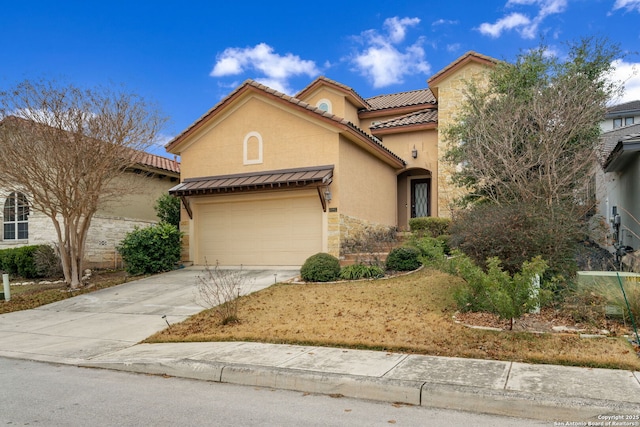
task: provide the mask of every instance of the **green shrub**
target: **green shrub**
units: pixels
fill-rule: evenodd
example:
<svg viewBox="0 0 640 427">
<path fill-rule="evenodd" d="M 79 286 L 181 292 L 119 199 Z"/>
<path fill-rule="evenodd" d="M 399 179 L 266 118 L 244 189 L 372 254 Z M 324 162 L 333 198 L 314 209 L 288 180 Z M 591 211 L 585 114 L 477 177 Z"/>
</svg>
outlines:
<svg viewBox="0 0 640 427">
<path fill-rule="evenodd" d="M 426 237 L 417 238 L 413 237 L 409 243 L 412 246 L 417 248 L 420 252 L 420 260 L 422 264 L 437 268 L 441 268 L 446 258 L 444 246 L 440 238 Z"/>
<path fill-rule="evenodd" d="M 421 254 L 419 249 L 412 247 L 405 246 L 403 247 L 394 248 L 389 254 L 386 261 L 386 267 L 388 270 L 399 271 L 411 271 L 420 267 L 421 265 L 419 258 Z"/>
<path fill-rule="evenodd" d="M 419 217 L 409 219 L 409 226 L 411 232 L 420 236 L 435 237 L 448 233 L 448 231 L 451 221 L 449 218 L 429 217 Z"/>
<path fill-rule="evenodd" d="M 30 246 L 26 246 L 1 250 L 0 251 L 0 269 L 6 273 L 19 276 L 25 278 L 33 278 L 44 277 L 44 275 L 39 273 L 34 260 L 34 255 L 42 245 L 32 245 Z"/>
<path fill-rule="evenodd" d="M 56 248 L 49 245 L 40 245 L 33 255 L 35 267 L 37 272 L 40 277 L 57 277 L 62 275 L 63 271 L 59 254 Z"/>
<path fill-rule="evenodd" d="M 522 264 L 521 272 L 511 275 L 502 269 L 500 260 L 494 257 L 487 260 L 488 269 L 486 273 L 468 257 L 460 253 L 456 253 L 451 263 L 456 273 L 465 280 L 467 286 L 459 288 L 453 295 L 461 311 L 486 311 L 496 314 L 501 318 L 512 320 L 518 318 L 549 297 L 543 288 L 539 292 L 537 296 L 534 292 L 534 281 L 536 277 L 541 277 L 548 265 L 539 256 Z"/>
<path fill-rule="evenodd" d="M 450 255 L 451 251 L 450 242 L 451 236 L 447 234 L 443 234 L 436 237 L 436 239 L 442 244 L 442 248 L 445 255 Z"/>
<path fill-rule="evenodd" d="M 374 265 L 355 264 L 343 267 L 340 272 L 340 278 L 344 280 L 355 280 L 367 278 L 378 278 L 384 276 L 384 270 L 380 267 Z"/>
<path fill-rule="evenodd" d="M 0 269 L 6 273 L 13 275 L 17 275 L 17 267 L 15 263 L 15 248 L 10 248 L 8 249 L 0 250 Z"/>
<path fill-rule="evenodd" d="M 457 214 L 450 228 L 450 247 L 459 249 L 473 259 L 475 263 L 487 269 L 487 260 L 495 256 L 502 261 L 503 268 L 511 274 L 518 272 L 525 261 L 540 256 L 550 264 L 545 279 L 558 275 L 570 278 L 575 275 L 576 267 L 574 256 L 578 239 L 578 231 L 570 227 L 570 220 L 564 220 L 563 212 L 553 212 L 555 220 L 550 220 L 551 214 L 546 207 L 523 203 L 507 205 L 480 204 Z"/>
<path fill-rule="evenodd" d="M 22 277 L 27 278 L 34 278 L 39 277 L 37 269 L 34 260 L 34 254 L 37 250 L 39 246 L 24 246 L 15 249 L 16 253 L 15 258 L 15 262 L 17 269 L 17 274 Z"/>
<path fill-rule="evenodd" d="M 167 194 L 162 194 L 156 201 L 154 207 L 157 215 L 161 222 L 165 222 L 173 225 L 177 228 L 179 228 L 180 216 L 180 201 L 177 197 Z"/>
<path fill-rule="evenodd" d="M 317 254 L 310 256 L 305 262 L 301 268 L 301 276 L 304 281 L 311 282 L 325 282 L 334 281 L 338 279 L 340 275 L 340 267 L 339 260 L 335 257 L 326 253 L 317 253 Z"/>
<path fill-rule="evenodd" d="M 130 275 L 153 274 L 171 270 L 175 268 L 180 259 L 181 249 L 180 242 L 181 234 L 175 226 L 167 223 L 163 222 L 152 226 L 144 228 L 137 228 L 133 231 L 127 234 L 118 247 L 119 254 L 121 254 L 125 264 L 125 269 Z"/>
</svg>

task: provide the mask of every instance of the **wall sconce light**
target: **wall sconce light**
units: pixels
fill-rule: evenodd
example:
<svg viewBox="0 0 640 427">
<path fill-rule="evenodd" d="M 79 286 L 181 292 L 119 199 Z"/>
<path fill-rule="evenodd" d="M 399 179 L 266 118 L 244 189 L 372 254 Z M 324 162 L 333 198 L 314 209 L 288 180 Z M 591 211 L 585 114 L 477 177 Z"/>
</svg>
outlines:
<svg viewBox="0 0 640 427">
<path fill-rule="evenodd" d="M 332 200 L 332 195 L 331 190 L 327 187 L 324 194 L 325 195 L 325 199 L 328 203 L 329 202 Z"/>
<path fill-rule="evenodd" d="M 418 152 L 414 144 L 413 149 L 411 153 L 412 157 L 412 158 L 416 159 L 418 155 Z"/>
</svg>

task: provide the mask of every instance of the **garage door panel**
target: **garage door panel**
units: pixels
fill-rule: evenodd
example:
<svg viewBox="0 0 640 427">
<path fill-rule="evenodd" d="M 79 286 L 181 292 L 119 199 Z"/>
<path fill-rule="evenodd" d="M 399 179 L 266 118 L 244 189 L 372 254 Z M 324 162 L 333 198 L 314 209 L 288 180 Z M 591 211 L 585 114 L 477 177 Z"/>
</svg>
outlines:
<svg viewBox="0 0 640 427">
<path fill-rule="evenodd" d="M 195 218 L 195 232 L 197 237 L 196 250 L 196 262 L 203 264 L 205 257 L 209 264 L 215 264 L 216 260 L 222 265 L 301 265 L 309 256 L 322 250 L 322 210 L 317 195 L 313 196 L 270 199 L 253 201 L 226 199 L 227 203 L 198 204 Z"/>
</svg>

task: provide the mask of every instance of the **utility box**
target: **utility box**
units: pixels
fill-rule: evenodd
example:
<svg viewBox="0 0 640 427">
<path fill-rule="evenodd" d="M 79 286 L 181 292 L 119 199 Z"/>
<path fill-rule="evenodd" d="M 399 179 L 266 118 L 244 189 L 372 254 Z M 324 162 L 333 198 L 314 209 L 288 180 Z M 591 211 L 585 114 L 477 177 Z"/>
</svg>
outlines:
<svg viewBox="0 0 640 427">
<path fill-rule="evenodd" d="M 631 283 L 640 284 L 640 273 L 607 271 L 577 271 L 577 284 L 587 286 L 597 284 L 609 285 L 619 287 L 618 274 L 624 285 Z"/>
</svg>

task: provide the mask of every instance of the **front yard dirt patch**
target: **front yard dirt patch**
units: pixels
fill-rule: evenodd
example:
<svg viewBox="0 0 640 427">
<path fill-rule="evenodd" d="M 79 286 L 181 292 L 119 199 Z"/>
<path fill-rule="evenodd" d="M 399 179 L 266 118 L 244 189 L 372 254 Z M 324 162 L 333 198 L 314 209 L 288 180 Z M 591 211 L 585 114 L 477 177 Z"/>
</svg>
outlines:
<svg viewBox="0 0 640 427">
<path fill-rule="evenodd" d="M 56 283 L 61 279 L 57 278 L 31 280 L 26 278 L 22 283 L 27 282 L 33 282 L 33 284 L 23 285 L 11 285 L 11 297 L 10 301 L 6 301 L 0 300 L 0 314 L 35 308 L 47 304 L 66 299 L 75 296 L 124 283 L 130 279 L 126 272 L 119 270 L 94 270 L 86 286 L 80 289 L 73 291 L 64 283 Z"/>
<path fill-rule="evenodd" d="M 615 336 L 593 339 L 584 339 L 577 333 L 537 333 L 521 331 L 498 331 L 470 328 L 454 320 L 456 310 L 452 295 L 454 289 L 461 284 L 461 280 L 441 272 L 425 269 L 415 273 L 390 279 L 322 284 L 280 284 L 242 298 L 239 312 L 240 324 L 218 325 L 209 309 L 149 338 L 146 342 L 216 341 L 249 341 L 358 348 L 419 353 L 432 355 L 582 366 L 640 370 L 640 360 L 626 338 Z"/>
</svg>

